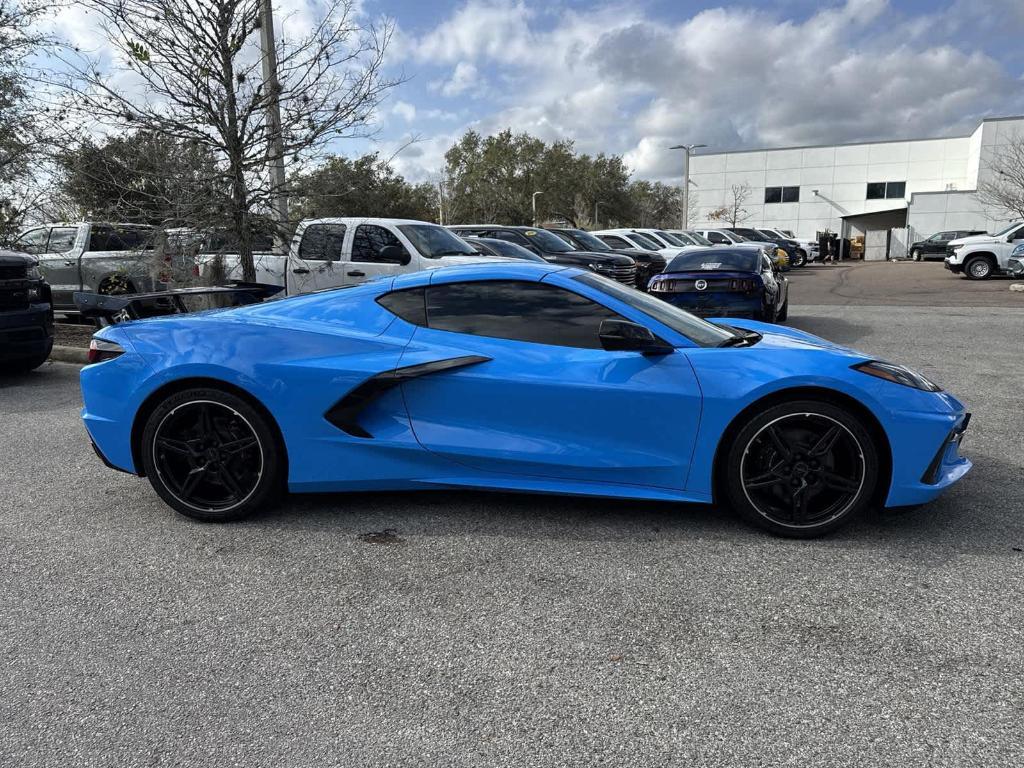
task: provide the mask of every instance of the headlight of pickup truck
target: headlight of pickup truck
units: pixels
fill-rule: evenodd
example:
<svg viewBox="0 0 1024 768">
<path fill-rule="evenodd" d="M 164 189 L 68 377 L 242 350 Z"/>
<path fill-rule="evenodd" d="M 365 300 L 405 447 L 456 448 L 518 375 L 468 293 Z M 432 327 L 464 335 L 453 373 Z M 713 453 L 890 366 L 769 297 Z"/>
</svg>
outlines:
<svg viewBox="0 0 1024 768">
<path fill-rule="evenodd" d="M 38 266 L 39 265 L 35 265 L 27 268 L 26 277 L 31 280 L 41 280 L 42 276 Z"/>
<path fill-rule="evenodd" d="M 949 246 L 949 249 L 953 251 L 954 253 L 958 251 L 964 247 L 964 244 L 956 244 L 958 245 L 953 245 Z"/>
</svg>

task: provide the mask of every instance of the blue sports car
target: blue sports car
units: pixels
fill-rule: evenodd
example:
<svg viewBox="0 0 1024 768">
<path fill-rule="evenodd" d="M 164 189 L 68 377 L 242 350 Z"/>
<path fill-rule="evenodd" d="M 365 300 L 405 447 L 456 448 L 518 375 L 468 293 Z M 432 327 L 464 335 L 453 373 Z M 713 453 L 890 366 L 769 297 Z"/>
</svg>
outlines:
<svg viewBox="0 0 1024 768">
<path fill-rule="evenodd" d="M 831 532 L 871 505 L 914 505 L 933 499 L 970 470 L 958 447 L 969 418 L 960 402 L 917 372 L 838 346 L 806 333 L 752 321 L 710 322 L 589 271 L 549 264 L 511 262 L 446 268 L 390 277 L 353 287 L 231 308 L 118 323 L 96 333 L 82 379 L 85 424 L 99 456 L 112 468 L 147 477 L 164 502 L 189 517 L 207 521 L 236 520 L 266 507 L 282 492 L 333 492 L 346 490 L 468 488 L 728 504 L 744 519 L 778 534 L 805 537 Z"/>
<path fill-rule="evenodd" d="M 651 293 L 667 302 L 701 316 L 740 316 L 772 322 L 787 319 L 789 304 L 789 282 L 770 258 L 757 248 L 739 246 L 689 249 L 673 258 L 666 267 L 663 273 L 652 278 L 648 287 Z"/>
</svg>

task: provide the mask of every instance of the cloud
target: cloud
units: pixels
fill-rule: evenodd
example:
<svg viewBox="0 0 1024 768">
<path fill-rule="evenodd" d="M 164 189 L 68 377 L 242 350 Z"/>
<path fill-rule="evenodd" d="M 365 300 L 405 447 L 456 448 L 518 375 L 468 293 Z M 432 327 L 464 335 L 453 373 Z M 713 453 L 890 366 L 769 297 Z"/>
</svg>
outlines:
<svg viewBox="0 0 1024 768">
<path fill-rule="evenodd" d="M 442 95 L 449 97 L 456 96 L 463 93 L 477 85 L 479 76 L 477 68 L 471 62 L 459 62 L 452 73 L 451 77 L 446 80 L 438 82 L 437 86 Z"/>
<path fill-rule="evenodd" d="M 392 114 L 400 118 L 406 122 L 412 122 L 416 119 L 417 111 L 415 106 L 402 100 L 398 100 L 392 105 L 390 110 Z"/>
<path fill-rule="evenodd" d="M 685 141 L 705 143 L 716 149 L 821 143 L 957 133 L 969 131 L 981 116 L 1024 110 L 1024 97 L 1003 65 L 949 27 L 945 35 L 920 36 L 921 20 L 893 9 L 886 0 L 850 0 L 830 5 L 798 21 L 758 9 L 731 6 L 706 10 L 676 22 L 652 17 L 634 4 L 604 5 L 584 10 L 566 10 L 522 2 L 504 3 L 469 0 L 434 28 L 411 40 L 413 61 L 456 65 L 453 73 L 435 86 L 442 96 L 460 96 L 486 76 L 490 109 L 479 108 L 473 127 L 486 133 L 509 126 L 547 139 L 572 138 L 582 151 L 623 152 L 639 176 L 671 179 L 679 175 L 679 158 L 667 147 Z M 944 12 L 962 14 L 964 0 Z"/>
</svg>

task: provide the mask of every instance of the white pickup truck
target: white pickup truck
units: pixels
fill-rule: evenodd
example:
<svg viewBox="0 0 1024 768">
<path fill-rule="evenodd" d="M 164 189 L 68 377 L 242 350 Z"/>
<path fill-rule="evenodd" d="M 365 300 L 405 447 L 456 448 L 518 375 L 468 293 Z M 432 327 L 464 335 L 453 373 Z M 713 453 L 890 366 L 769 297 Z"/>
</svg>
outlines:
<svg viewBox="0 0 1024 768">
<path fill-rule="evenodd" d="M 482 254 L 448 229 L 435 224 L 414 220 L 378 218 L 326 218 L 303 221 L 299 224 L 291 244 L 284 273 L 287 295 L 294 295 L 329 288 L 360 283 L 377 277 L 455 265 L 493 261 L 507 261 L 503 258 Z"/>
<path fill-rule="evenodd" d="M 984 279 L 1007 271 L 1010 254 L 1019 243 L 1024 242 L 1024 222 L 1016 221 L 993 235 L 977 235 L 951 240 L 946 247 L 945 268 L 955 273 L 963 273 L 970 279 Z"/>
</svg>

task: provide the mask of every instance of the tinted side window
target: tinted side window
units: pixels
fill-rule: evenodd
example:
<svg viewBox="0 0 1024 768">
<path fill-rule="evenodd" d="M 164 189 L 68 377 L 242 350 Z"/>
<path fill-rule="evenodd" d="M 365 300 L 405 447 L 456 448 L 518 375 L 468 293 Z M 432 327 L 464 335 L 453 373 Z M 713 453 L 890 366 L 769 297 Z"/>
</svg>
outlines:
<svg viewBox="0 0 1024 768">
<path fill-rule="evenodd" d="M 493 238 L 502 240 L 520 245 L 524 247 L 528 247 L 532 250 L 534 250 L 532 244 L 516 232 L 499 230 L 492 233 Z"/>
<path fill-rule="evenodd" d="M 377 262 L 381 261 L 379 254 L 386 246 L 397 246 L 407 253 L 407 250 L 395 234 L 387 228 L 375 225 L 363 225 L 356 228 L 352 250 L 351 262 Z M 389 261 L 385 263 L 393 263 Z"/>
<path fill-rule="evenodd" d="M 65 253 L 73 249 L 75 241 L 77 237 L 78 228 L 53 228 L 50 233 L 47 249 L 47 253 Z"/>
<path fill-rule="evenodd" d="M 303 234 L 299 249 L 299 257 L 303 260 L 327 261 L 338 262 L 341 256 L 347 227 L 343 224 L 312 224 L 306 228 Z"/>
<path fill-rule="evenodd" d="M 712 231 L 707 233 L 706 237 L 713 243 L 720 244 L 728 244 L 731 242 L 724 234 L 717 232 Z"/>
<path fill-rule="evenodd" d="M 414 325 L 425 326 L 427 322 L 425 298 L 426 288 L 417 288 L 413 289 L 401 290 L 379 296 L 377 302 L 402 319 Z"/>
<path fill-rule="evenodd" d="M 631 244 L 621 238 L 613 236 L 600 236 L 603 241 L 612 248 L 621 249 L 628 249 L 632 248 Z"/>
<path fill-rule="evenodd" d="M 431 286 L 427 292 L 427 320 L 430 328 L 452 332 L 535 343 L 600 350 L 599 329 L 602 320 L 619 317 L 615 312 L 575 293 L 548 284 L 516 281 L 480 281 Z"/>
</svg>

